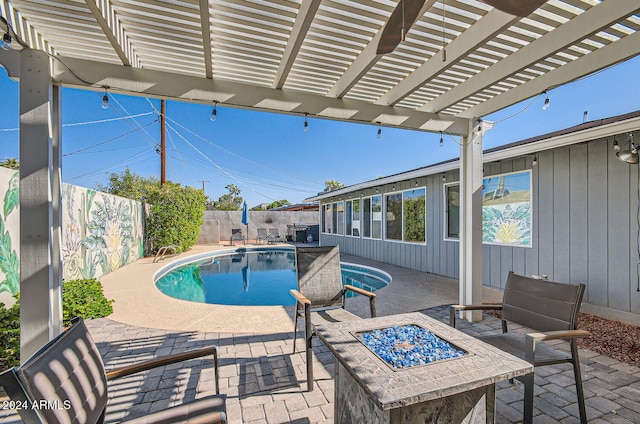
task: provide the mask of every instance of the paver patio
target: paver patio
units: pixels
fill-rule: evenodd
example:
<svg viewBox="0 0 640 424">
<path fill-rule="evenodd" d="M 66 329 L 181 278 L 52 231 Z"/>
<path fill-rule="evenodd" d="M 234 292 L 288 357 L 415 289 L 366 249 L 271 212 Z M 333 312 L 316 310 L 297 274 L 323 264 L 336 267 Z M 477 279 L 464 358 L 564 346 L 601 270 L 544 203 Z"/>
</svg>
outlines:
<svg viewBox="0 0 640 424">
<path fill-rule="evenodd" d="M 311 393 L 306 391 L 303 341 L 298 338 L 298 351 L 292 355 L 293 331 L 242 333 L 212 332 L 189 330 L 156 329 L 117 322 L 109 318 L 86 320 L 89 329 L 100 349 L 108 368 L 151 356 L 169 354 L 210 344 L 219 345 L 221 392 L 226 394 L 229 423 L 333 423 L 333 390 L 334 360 L 327 348 L 314 338 L 314 373 L 317 388 Z M 128 377 L 111 386 L 107 422 L 115 422 L 215 392 L 211 360 L 205 359 L 167 367 Z M 640 421 L 640 369 L 588 350 L 580 349 L 588 418 L 590 422 L 633 423 Z M 344 255 L 343 260 L 378 266 L 394 276 L 394 283 L 379 292 L 378 303 L 379 316 L 416 310 L 448 323 L 448 304 L 456 301 L 457 283 L 452 280 Z M 541 367 L 536 373 L 535 423 L 568 423 L 579 422 L 571 365 Z M 497 385 L 497 423 L 521 422 L 523 402 L 523 386 L 517 381 L 513 384 L 504 382 Z M 461 321 L 458 328 L 472 335 L 501 331 L 498 318 L 485 315 L 483 322 L 472 325 Z M 366 317 L 367 311 L 366 303 L 350 299 L 349 309 Z M 0 424 L 19 422 L 13 411 L 1 410 Z M 500 294 L 488 292 L 489 299 Z M 411 308 L 422 302 L 423 307 Z M 514 325 L 510 330 L 519 331 Z"/>
</svg>

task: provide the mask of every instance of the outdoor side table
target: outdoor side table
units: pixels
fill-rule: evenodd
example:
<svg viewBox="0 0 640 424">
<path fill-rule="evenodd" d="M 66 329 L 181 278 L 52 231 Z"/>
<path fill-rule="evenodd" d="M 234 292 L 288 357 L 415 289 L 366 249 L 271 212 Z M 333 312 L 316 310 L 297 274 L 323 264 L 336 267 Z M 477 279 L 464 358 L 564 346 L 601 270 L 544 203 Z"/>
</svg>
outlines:
<svg viewBox="0 0 640 424">
<path fill-rule="evenodd" d="M 316 326 L 317 335 L 336 357 L 334 423 L 424 423 L 428 422 L 447 423 L 493 423 L 495 412 L 495 383 L 534 372 L 532 365 L 423 314 L 417 312 L 344 322 L 332 323 Z M 406 368 L 393 368 L 355 336 L 373 330 L 408 325 L 420 327 L 429 331 L 465 352 L 464 356 Z"/>
</svg>

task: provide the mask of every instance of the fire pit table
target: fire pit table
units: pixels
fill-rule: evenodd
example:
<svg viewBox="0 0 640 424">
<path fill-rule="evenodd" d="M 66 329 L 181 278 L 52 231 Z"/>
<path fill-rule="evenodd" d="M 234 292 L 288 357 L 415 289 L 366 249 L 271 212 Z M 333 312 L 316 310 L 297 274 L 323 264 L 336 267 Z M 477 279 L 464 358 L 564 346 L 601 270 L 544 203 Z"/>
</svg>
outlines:
<svg viewBox="0 0 640 424">
<path fill-rule="evenodd" d="M 334 423 L 423 423 L 427 422 L 448 423 L 494 423 L 495 399 L 495 386 L 497 382 L 534 372 L 532 365 L 420 313 L 396 315 L 316 326 L 317 335 L 332 352 L 336 359 Z"/>
</svg>

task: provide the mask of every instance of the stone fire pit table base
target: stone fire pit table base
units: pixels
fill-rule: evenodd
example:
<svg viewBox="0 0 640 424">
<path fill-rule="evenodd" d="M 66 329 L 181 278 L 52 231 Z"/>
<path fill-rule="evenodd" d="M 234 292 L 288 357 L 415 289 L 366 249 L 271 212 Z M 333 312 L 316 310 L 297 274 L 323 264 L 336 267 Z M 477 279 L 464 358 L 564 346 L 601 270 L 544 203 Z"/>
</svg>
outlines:
<svg viewBox="0 0 640 424">
<path fill-rule="evenodd" d="M 444 424 L 461 423 L 493 423 L 495 407 L 495 384 L 475 389 L 458 394 L 386 410 L 381 409 L 345 369 L 339 362 L 336 366 L 335 388 L 334 423 L 360 423 L 375 424 L 392 423 L 396 424 L 415 423 L 440 423 Z"/>
<path fill-rule="evenodd" d="M 493 423 L 495 411 L 495 383 L 534 372 L 532 365 L 446 325 L 421 313 L 409 313 L 347 322 L 333 323 L 316 326 L 318 336 L 332 352 L 336 360 L 334 419 L 336 423 L 369 423 Z M 401 369 L 392 367 L 357 338 L 359 333 L 396 326 L 410 326 L 422 327 L 467 353 L 463 356 Z"/>
</svg>

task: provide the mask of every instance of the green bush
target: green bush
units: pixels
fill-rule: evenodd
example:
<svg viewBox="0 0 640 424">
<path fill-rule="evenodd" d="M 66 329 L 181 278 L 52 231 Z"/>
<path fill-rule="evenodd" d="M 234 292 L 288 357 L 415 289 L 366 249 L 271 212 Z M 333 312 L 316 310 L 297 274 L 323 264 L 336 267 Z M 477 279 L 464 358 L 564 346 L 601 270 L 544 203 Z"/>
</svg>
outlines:
<svg viewBox="0 0 640 424">
<path fill-rule="evenodd" d="M 99 318 L 110 315 L 113 311 L 112 305 L 113 300 L 107 300 L 104 295 L 101 283 L 95 279 L 82 279 L 78 280 L 64 281 L 62 290 L 63 322 L 65 326 L 71 326 L 71 320 L 75 317 L 81 317 L 85 319 Z"/>
<path fill-rule="evenodd" d="M 151 191 L 146 201 L 151 205 L 150 215 L 146 225 L 147 235 L 152 252 L 157 251 L 161 246 L 176 245 L 180 247 L 181 251 L 185 251 L 195 244 L 198 238 L 201 226 L 203 222 L 206 200 L 204 193 L 200 190 L 171 183 L 167 183 L 159 189 Z"/>
<path fill-rule="evenodd" d="M 107 300 L 104 296 L 101 283 L 95 279 L 84 279 L 80 280 L 72 280 L 64 282 L 62 292 L 63 302 L 63 323 L 66 327 L 71 325 L 71 319 L 78 316 L 87 319 L 104 317 L 110 315 L 113 311 L 111 304 L 113 300 Z M 0 358 L 7 358 L 10 366 L 15 366 L 19 364 L 20 344 L 20 300 L 18 293 L 15 304 L 8 308 L 0 302 L 0 340 Z"/>
<path fill-rule="evenodd" d="M 20 345 L 20 320 L 19 297 L 20 296 L 16 295 L 16 301 L 12 306 L 8 308 L 0 301 L 0 327 L 3 331 L 0 331 L 0 358 L 6 358 L 9 362 L 8 366 L 14 366 L 19 364 Z"/>
</svg>

